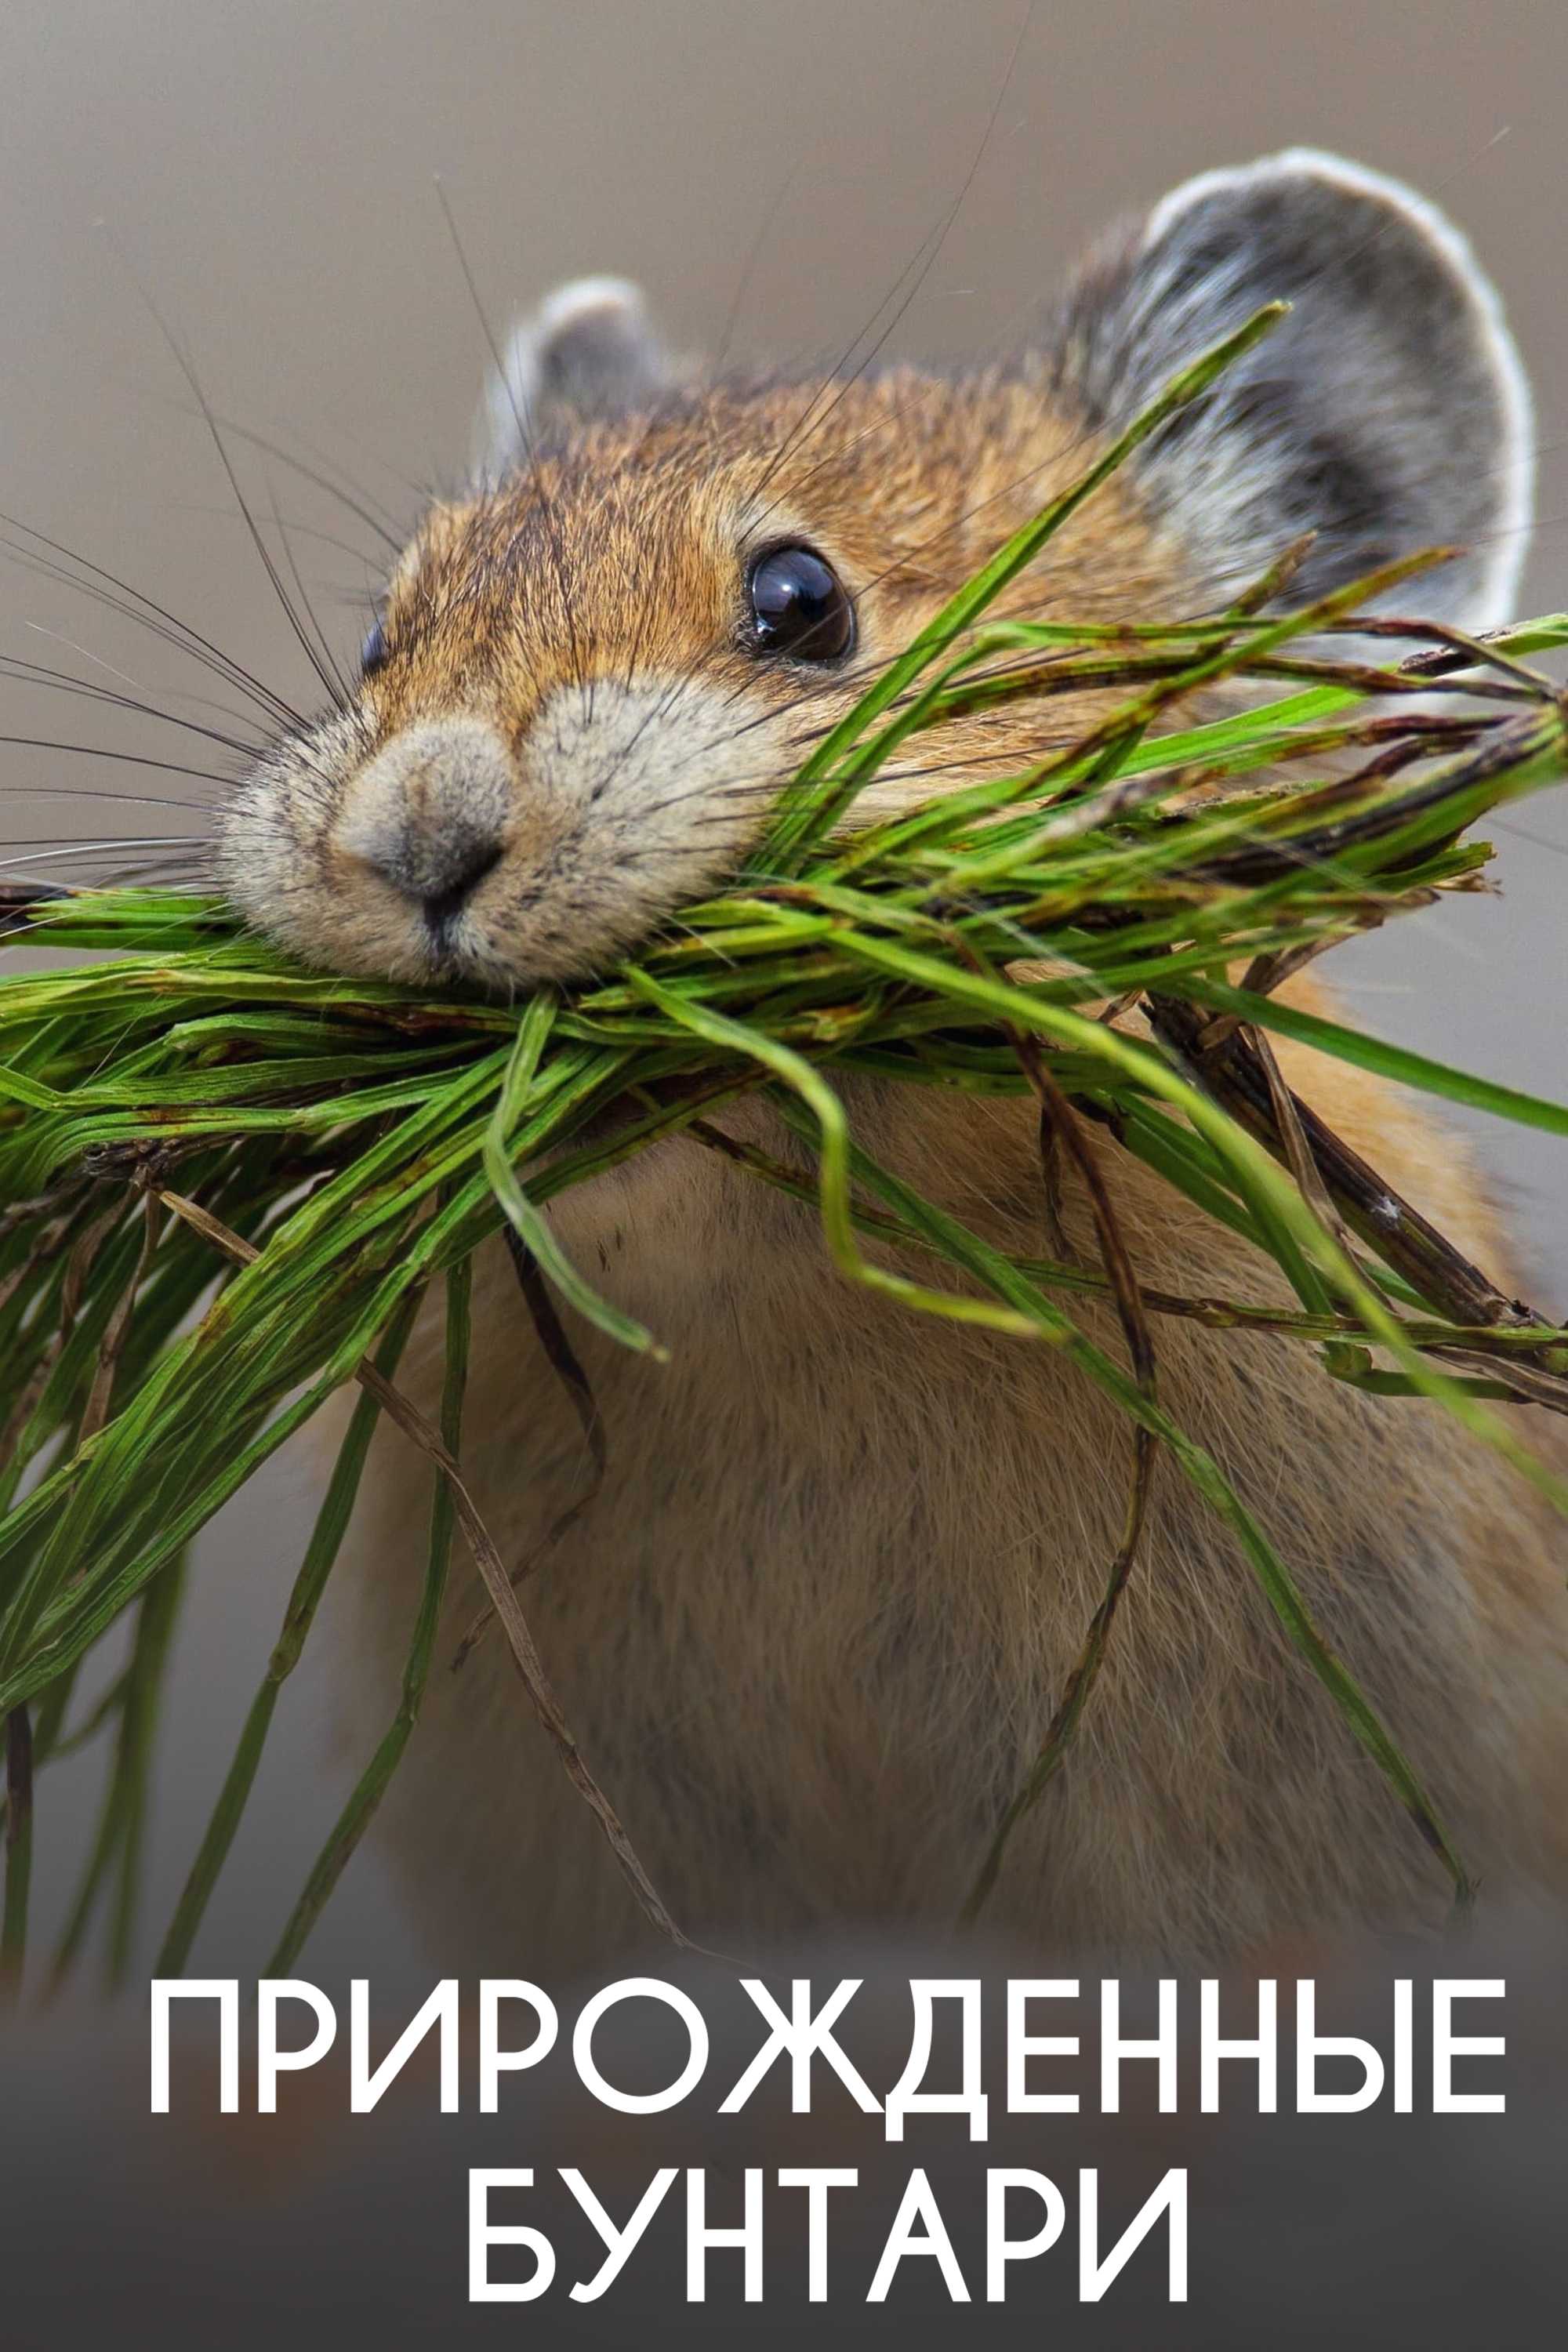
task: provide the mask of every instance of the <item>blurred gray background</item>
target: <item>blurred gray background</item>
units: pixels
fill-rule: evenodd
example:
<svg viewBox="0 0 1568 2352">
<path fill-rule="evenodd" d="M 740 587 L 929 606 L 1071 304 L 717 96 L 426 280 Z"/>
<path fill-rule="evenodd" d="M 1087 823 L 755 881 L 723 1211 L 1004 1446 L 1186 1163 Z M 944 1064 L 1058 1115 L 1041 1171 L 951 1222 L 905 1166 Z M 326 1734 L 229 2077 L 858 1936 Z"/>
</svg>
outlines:
<svg viewBox="0 0 1568 2352">
<path fill-rule="evenodd" d="M 606 268 L 646 280 L 678 345 L 716 341 L 733 311 L 733 351 L 830 356 L 861 328 L 963 181 L 1026 13 L 1019 0 L 9 0 L 0 35 L 0 508 L 184 615 L 290 698 L 312 689 L 143 288 L 191 358 L 217 414 L 329 475 L 395 531 L 431 485 L 460 475 L 486 352 L 432 183 L 440 173 L 495 322 L 565 276 Z M 1105 218 L 1202 168 L 1302 141 L 1354 155 L 1434 193 L 1468 232 L 1500 285 L 1537 388 L 1543 462 L 1527 609 L 1568 604 L 1568 322 L 1563 282 L 1568 12 L 1560 0 L 1039 0 L 975 182 L 889 352 L 961 356 L 1005 335 Z M 1338 974 L 1369 1024 L 1505 1080 L 1552 1094 L 1568 1087 L 1561 895 L 1568 888 L 1568 804 L 1559 795 L 1499 825 L 1505 901 L 1462 900 L 1341 959 Z M 153 1827 L 150 1927 L 166 1918 L 276 1627 L 309 1519 L 300 1468 L 283 1461 L 207 1533 L 181 1635 Z M 255 1971 L 361 1759 L 337 1756 L 310 1654 L 279 1709 L 265 1769 L 195 1961 L 206 1973 Z M 216 782 L 65 752 L 5 747 L 0 826 L 10 859 L 66 841 L 201 832 Z M 214 681 L 104 605 L 16 559 L 0 563 L 0 653 L 68 668 L 195 718 Z M 236 465 L 272 535 L 274 499 L 310 596 L 342 656 L 355 651 L 384 556 L 372 526 L 252 443 L 234 440 Z M 394 1891 L 369 1851 L 353 1864 L 303 1963 L 321 1982 L 373 1962 L 379 1982 L 422 1973 Z M 1511 1129 L 1482 1137 L 1490 1167 L 1514 1197 L 1542 1305 L 1561 1307 L 1568 1288 L 1560 1145 Z M 5 731 L 208 766 L 203 739 L 5 678 Z M 100 1757 L 51 1772 L 41 1788 L 39 1934 L 58 1925 L 91 1822 Z M 105 793 L 166 794 L 188 806 L 141 808 Z"/>
</svg>

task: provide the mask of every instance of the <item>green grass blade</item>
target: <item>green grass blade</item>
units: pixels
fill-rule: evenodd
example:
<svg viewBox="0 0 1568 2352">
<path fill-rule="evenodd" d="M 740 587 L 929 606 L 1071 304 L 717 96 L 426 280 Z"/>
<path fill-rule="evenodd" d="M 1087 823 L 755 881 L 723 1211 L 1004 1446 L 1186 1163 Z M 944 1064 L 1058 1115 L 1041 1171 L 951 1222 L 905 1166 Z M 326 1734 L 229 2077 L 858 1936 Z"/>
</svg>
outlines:
<svg viewBox="0 0 1568 2352">
<path fill-rule="evenodd" d="M 396 1716 L 328 1837 L 264 1973 L 277 1978 L 289 1975 L 379 1804 L 416 1722 L 427 1681 L 449 1566 L 456 1516 L 448 1480 L 437 1473 L 433 1495 L 426 1573 Z M 471 1266 L 466 1259 L 447 1274 L 447 1349 L 440 1424 L 442 1440 L 454 1458 L 460 1454 L 463 1402 L 468 1377 L 471 1331 Z"/>
<path fill-rule="evenodd" d="M 195 1937 L 247 1807 L 281 1688 L 299 1662 L 352 1517 L 381 1408 L 377 1396 L 367 1389 L 356 1402 L 286 1611 L 280 1633 L 251 1706 L 219 1795 L 157 1958 L 153 1974 L 172 1979 L 184 1974 Z M 374 1366 L 384 1380 L 394 1380 L 420 1304 L 417 1294 L 404 1303 L 377 1351 Z"/>
</svg>

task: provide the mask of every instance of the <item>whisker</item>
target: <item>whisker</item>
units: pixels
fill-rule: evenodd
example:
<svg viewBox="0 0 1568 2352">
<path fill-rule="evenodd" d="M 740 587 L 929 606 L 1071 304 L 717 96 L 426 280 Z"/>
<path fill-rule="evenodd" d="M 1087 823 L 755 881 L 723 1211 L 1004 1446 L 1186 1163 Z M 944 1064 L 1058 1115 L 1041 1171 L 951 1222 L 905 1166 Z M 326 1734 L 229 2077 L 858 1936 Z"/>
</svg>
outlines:
<svg viewBox="0 0 1568 2352">
<path fill-rule="evenodd" d="M 236 726 L 252 730 L 251 739 L 244 747 L 249 756 L 265 748 L 270 738 L 255 719 L 214 697 L 172 687 L 164 689 L 171 700 L 216 713 Z M 62 646 L 132 688 L 139 694 L 147 690 L 135 679 L 72 638 L 37 621 L 26 618 L 22 625 Z M 70 577 L 58 567 L 36 566 L 13 551 L 11 559 L 21 569 L 38 569 L 43 575 L 68 582 Z M 69 583 L 74 586 L 85 587 L 85 583 Z"/>
<path fill-rule="evenodd" d="M 285 527 L 296 537 L 305 537 L 351 557 L 357 562 L 373 569 L 372 561 L 363 549 L 318 526 L 309 524 L 296 518 L 284 519 L 279 516 L 276 518 L 280 530 Z M 174 510 L 234 520 L 233 509 L 226 504 L 210 500 L 181 499 L 169 502 Z"/>
<path fill-rule="evenodd" d="M 585 677 L 568 571 L 557 517 L 543 483 L 533 435 L 526 420 L 460 237 L 454 213 L 439 174 L 436 174 L 435 186 L 458 261 L 492 361 L 507 399 L 530 471 L 562 598 L 574 670 L 580 690 L 587 694 L 590 718 L 592 714 L 592 695 Z"/>
<path fill-rule="evenodd" d="M 192 361 L 177 339 L 151 292 L 130 264 L 118 239 L 110 236 L 146 309 L 191 390 L 258 559 L 298 643 L 332 703 L 347 716 L 348 709 L 330 665 L 323 663 L 289 596 L 285 583 L 247 502 L 221 432 Z"/>
<path fill-rule="evenodd" d="M 1489 827 L 1535 847 L 1560 856 L 1568 856 L 1568 845 L 1541 835 L 1495 814 L 1489 814 L 1487 821 Z"/>
<path fill-rule="evenodd" d="M 0 521 L 92 576 L 85 581 L 0 537 L 0 548 L 7 548 L 16 556 L 141 623 L 238 688 L 275 722 L 292 728 L 304 725 L 302 715 L 243 668 L 237 662 L 188 624 L 107 570 L 2 510 Z M 92 583 L 102 582 L 120 593 L 117 598 Z"/>
<path fill-rule="evenodd" d="M 334 685 L 334 698 L 340 709 L 347 711 L 353 705 L 347 681 L 332 654 L 329 641 L 312 607 L 295 558 L 289 532 L 279 511 L 276 497 L 269 481 L 268 488 L 272 514 L 295 589 L 318 642 L 328 671 Z"/>
<path fill-rule="evenodd" d="M 169 835 L 147 837 L 141 840 L 115 839 L 36 847 L 29 855 L 0 859 L 0 870 L 7 870 L 78 857 L 123 852 L 129 849 L 174 848 L 184 850 L 203 845 L 203 836 Z"/>
<path fill-rule="evenodd" d="M 288 593 L 284 582 L 243 492 L 235 467 L 191 363 L 153 306 L 153 315 L 201 409 L 211 438 L 254 548 L 291 630 L 329 698 L 341 711 L 349 709 L 342 689 L 331 667 L 321 658 Z"/>
<path fill-rule="evenodd" d="M 796 156 L 766 205 L 746 252 L 711 363 L 711 373 L 718 374 L 724 366 L 748 292 L 773 226 L 797 177 L 808 150 L 803 149 Z"/>
<path fill-rule="evenodd" d="M 805 437 L 807 429 L 816 430 L 879 352 L 901 319 L 923 281 L 925 270 L 921 268 L 910 294 L 848 376 L 843 373 L 857 348 L 923 259 L 927 269 L 933 261 L 952 215 L 945 223 L 935 224 L 877 307 L 869 321 L 859 330 L 816 387 L 777 445 L 752 494 L 759 499 L 795 446 Z M 836 383 L 839 388 L 821 418 L 812 422 L 817 404 Z M 776 508 L 776 500 L 765 507 L 756 520 L 756 529 Z"/>
<path fill-rule="evenodd" d="M 139 698 L 124 695 L 67 673 L 16 656 L 0 655 L 0 674 L 8 675 L 23 683 L 35 684 L 55 690 L 74 692 L 88 700 L 148 717 L 204 738 L 242 756 L 253 756 L 258 747 L 195 720 L 184 719 Z"/>
<path fill-rule="evenodd" d="M 137 693 L 143 690 L 139 681 L 76 641 L 33 620 L 26 620 L 23 625 L 64 646 Z"/>
<path fill-rule="evenodd" d="M 79 787 L 31 783 L 24 788 L 29 798 L 73 798 L 150 807 L 163 807 L 183 810 L 205 810 L 208 803 L 178 797 L 121 793 L 93 786 Z M 5 787 L 4 791 L 16 791 L 15 787 Z"/>
<path fill-rule="evenodd" d="M 0 745 L 49 751 L 129 764 L 136 764 L 171 774 L 181 774 L 231 788 L 235 779 L 221 773 L 153 757 L 93 745 L 73 743 L 51 739 L 38 739 L 18 734 L 0 734 Z"/>
<path fill-rule="evenodd" d="M 934 236 L 917 250 L 918 274 L 888 323 L 808 429 L 817 432 L 877 356 L 922 289 L 969 194 L 988 150 L 1003 104 L 1010 89 L 1025 37 L 1034 21 L 1036 0 L 1029 0 L 1029 5 L 1019 24 L 1009 57 L 971 163 Z M 752 493 L 759 497 L 791 447 L 797 445 L 815 399 L 778 451 Z M 843 366 L 855 348 L 851 343 L 839 364 Z M 894 294 L 908 273 L 907 268 L 895 284 Z"/>
<path fill-rule="evenodd" d="M 324 474 L 305 464 L 283 446 L 229 417 L 218 415 L 216 420 L 226 433 L 290 467 L 299 476 L 331 497 L 367 525 L 393 555 L 400 554 L 405 541 L 393 527 L 394 518 L 378 519 L 368 504 L 363 504 Z M 199 414 L 177 401 L 172 404 L 180 413 L 189 415 Z"/>
</svg>

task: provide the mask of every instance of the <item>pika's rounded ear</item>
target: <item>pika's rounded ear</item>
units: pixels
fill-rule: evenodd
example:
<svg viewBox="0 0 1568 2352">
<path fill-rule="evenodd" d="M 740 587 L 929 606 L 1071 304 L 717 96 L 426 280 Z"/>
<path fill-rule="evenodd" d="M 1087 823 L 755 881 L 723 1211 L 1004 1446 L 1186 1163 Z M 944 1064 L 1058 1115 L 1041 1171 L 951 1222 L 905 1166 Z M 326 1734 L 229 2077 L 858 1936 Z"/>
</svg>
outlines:
<svg viewBox="0 0 1568 2352">
<path fill-rule="evenodd" d="M 618 278 L 598 277 L 576 279 L 560 288 L 513 329 L 501 368 L 488 385 L 479 424 L 477 460 L 480 474 L 494 479 L 525 458 L 533 438 L 562 421 L 608 416 L 647 404 L 671 383 L 674 372 L 637 287 Z"/>
<path fill-rule="evenodd" d="M 1134 474 L 1153 517 L 1183 541 L 1205 587 L 1221 601 L 1302 532 L 1318 534 L 1290 594 L 1303 603 L 1404 554 L 1440 544 L 1466 551 L 1405 596 L 1436 616 L 1479 627 L 1508 618 L 1524 551 L 1533 490 L 1533 435 L 1529 389 L 1498 298 L 1461 236 L 1435 207 L 1398 183 L 1322 152 L 1295 149 L 1241 168 L 1210 172 L 1180 187 L 1091 258 L 1066 299 L 1058 345 L 1059 388 L 1096 426 L 1122 424 L 1184 364 L 1271 299 L 1287 299 L 1290 315 L 1141 451 Z"/>
</svg>

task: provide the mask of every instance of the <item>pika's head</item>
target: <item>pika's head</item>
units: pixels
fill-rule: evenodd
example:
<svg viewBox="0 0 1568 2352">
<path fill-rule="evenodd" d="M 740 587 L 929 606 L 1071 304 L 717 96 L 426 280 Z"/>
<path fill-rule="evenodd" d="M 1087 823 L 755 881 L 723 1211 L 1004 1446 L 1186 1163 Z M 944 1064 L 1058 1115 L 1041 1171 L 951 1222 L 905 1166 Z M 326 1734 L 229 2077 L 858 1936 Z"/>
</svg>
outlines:
<svg viewBox="0 0 1568 2352">
<path fill-rule="evenodd" d="M 787 779 L 914 630 L 1180 366 L 1274 297 L 1295 306 L 1284 324 L 1143 449 L 1010 589 L 1003 613 L 1089 622 L 1219 605 L 1303 532 L 1317 534 L 1289 593 L 1307 600 L 1394 557 L 1436 544 L 1467 551 L 1423 586 L 1426 610 L 1475 626 L 1506 618 L 1523 548 L 1532 474 L 1529 396 L 1494 294 L 1455 231 L 1408 190 L 1327 157 L 1297 152 L 1194 181 L 1104 243 L 1024 352 L 957 376 L 900 369 L 791 380 L 709 379 L 668 362 L 634 289 L 604 279 L 565 289 L 519 331 L 488 403 L 489 435 L 472 495 L 430 510 L 395 571 L 344 705 L 270 751 L 220 814 L 221 874 L 233 904 L 254 925 L 317 966 L 416 982 L 454 978 L 500 990 L 589 972 L 651 935 L 745 858 Z M 884 799 L 1028 763 L 1082 721 L 1082 709 L 1056 698 L 1005 707 L 909 742 L 879 782 Z"/>
</svg>

